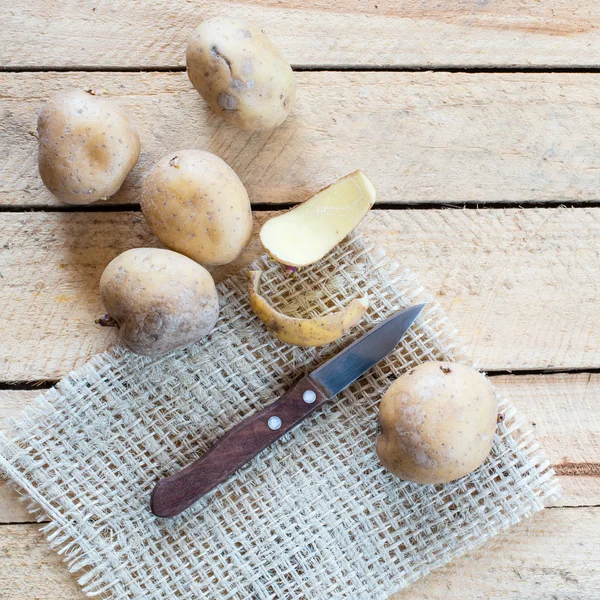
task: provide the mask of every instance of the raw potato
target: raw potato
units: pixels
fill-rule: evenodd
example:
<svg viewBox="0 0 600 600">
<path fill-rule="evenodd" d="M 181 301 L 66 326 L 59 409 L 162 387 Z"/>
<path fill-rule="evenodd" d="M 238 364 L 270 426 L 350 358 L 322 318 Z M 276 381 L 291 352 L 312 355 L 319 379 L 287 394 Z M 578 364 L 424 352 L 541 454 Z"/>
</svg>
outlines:
<svg viewBox="0 0 600 600">
<path fill-rule="evenodd" d="M 293 345 L 305 347 L 312 347 L 321 346 L 334 341 L 342 336 L 358 323 L 365 313 L 368 307 L 368 302 L 366 298 L 354 299 L 344 308 L 319 318 L 305 319 L 292 318 L 277 311 L 259 294 L 259 284 L 262 273 L 258 271 L 248 271 L 250 303 L 252 309 L 265 325 L 270 332 L 281 341 Z"/>
<path fill-rule="evenodd" d="M 166 246 L 189 257 L 205 266 L 221 265 L 231 262 L 238 256 L 249 241 L 252 231 L 252 216 L 250 203 L 246 190 L 234 171 L 220 158 L 210 153 L 199 150 L 185 150 L 166 155 L 151 170 L 146 177 L 142 188 L 141 205 L 146 220 L 151 230 Z"/>
<path fill-rule="evenodd" d="M 38 124 L 39 148 L 38 152 L 39 172 L 46 187 L 59 199 L 67 203 L 86 204 L 112 196 L 118 191 L 126 177 L 138 160 L 140 152 L 140 144 L 138 132 L 129 117 L 114 101 L 101 96 L 101 91 L 87 91 L 75 89 L 58 93 L 49 99 L 39 115 Z"/>
<path fill-rule="evenodd" d="M 260 29 L 245 21 L 230 17 L 221 16 L 205 21 L 198 26 L 189 40 L 186 57 L 189 78 L 196 89 L 215 112 L 232 125 L 245 130 L 266 130 L 278 126 L 286 119 L 294 103 L 296 85 L 293 71 L 281 53 Z"/>
<path fill-rule="evenodd" d="M 101 278 L 100 285 L 101 296 L 107 311 L 119 325 L 121 342 L 134 352 L 144 355 L 155 356 L 184 347 L 204 337 L 214 328 L 219 312 L 218 297 L 212 277 L 205 268 L 185 256 L 169 250 L 150 248 L 130 249 L 116 257 L 106 268 Z"/>
<path fill-rule="evenodd" d="M 340 242 L 360 223 L 375 201 L 376 191 L 371 181 L 363 172 L 358 170 L 342 178 L 303 203 L 282 215 L 270 219 L 261 228 L 260 239 L 265 250 L 275 259 L 284 264 L 297 267 L 307 266 L 320 260 Z"/>
<path fill-rule="evenodd" d="M 426 362 L 399 377 L 386 392 L 381 402 L 379 416 L 382 431 L 377 440 L 377 452 L 384 466 L 399 478 L 417 483 L 430 484 L 444 483 L 463 477 L 480 466 L 490 452 L 496 430 L 498 407 L 494 391 L 490 382 L 484 375 L 465 365 L 445 362 Z"/>
</svg>

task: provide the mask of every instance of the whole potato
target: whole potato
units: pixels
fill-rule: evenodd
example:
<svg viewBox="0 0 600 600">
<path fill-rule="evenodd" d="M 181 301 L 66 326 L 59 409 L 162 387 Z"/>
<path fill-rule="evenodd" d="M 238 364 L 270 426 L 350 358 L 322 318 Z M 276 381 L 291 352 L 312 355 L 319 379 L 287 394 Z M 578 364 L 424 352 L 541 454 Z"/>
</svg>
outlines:
<svg viewBox="0 0 600 600">
<path fill-rule="evenodd" d="M 296 85 L 293 71 L 281 53 L 260 29 L 247 22 L 235 18 L 222 16 L 205 21 L 198 26 L 189 40 L 186 57 L 189 78 L 196 89 L 216 113 L 233 125 L 243 130 L 264 130 L 276 127 L 286 119 L 294 102 Z"/>
<path fill-rule="evenodd" d="M 396 380 L 384 395 L 380 407 L 379 418 L 382 431 L 377 440 L 377 453 L 384 466 L 401 479 L 426 484 L 444 483 L 457 479 L 476 469 L 485 459 L 490 451 L 495 433 L 498 409 L 494 391 L 488 379 L 476 370 L 462 364 L 442 362 L 426 362 L 404 374 Z"/>
<path fill-rule="evenodd" d="M 214 328 L 219 312 L 218 297 L 212 277 L 205 268 L 185 256 L 165 249 L 138 248 L 126 251 L 114 259 L 106 268 L 101 278 L 100 285 L 101 296 L 107 311 L 119 325 L 120 338 L 123 344 L 138 354 L 154 356 L 185 347 L 207 335 Z"/>
<path fill-rule="evenodd" d="M 142 210 L 150 229 L 166 246 L 187 256 L 204 265 L 221 265 L 233 261 L 247 244 L 252 233 L 252 215 L 248 195 L 242 183 L 232 169 L 220 158 L 210 153 L 198 150 L 184 150 L 167 155 L 156 164 L 147 175 L 142 188 L 141 201 Z"/>
<path fill-rule="evenodd" d="M 56 93 L 43 107 L 38 120 L 38 159 L 40 175 L 47 188 L 59 199 L 67 203 L 86 204 L 114 195 L 138 160 L 140 152 L 140 144 L 138 132 L 127 114 L 113 101 L 103 97 L 96 92 L 75 89 Z"/>
</svg>

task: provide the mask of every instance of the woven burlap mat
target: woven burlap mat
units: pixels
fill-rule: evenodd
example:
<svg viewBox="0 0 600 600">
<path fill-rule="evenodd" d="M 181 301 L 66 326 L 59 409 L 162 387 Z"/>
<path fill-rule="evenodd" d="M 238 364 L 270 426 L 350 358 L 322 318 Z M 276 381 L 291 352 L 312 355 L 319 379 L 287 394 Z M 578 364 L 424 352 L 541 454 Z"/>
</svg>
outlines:
<svg viewBox="0 0 600 600">
<path fill-rule="evenodd" d="M 499 408 L 505 420 L 500 424 L 491 455 L 475 473 L 444 486 L 420 486 L 398 480 L 382 468 L 375 453 L 378 402 L 391 381 L 410 367 L 429 359 L 469 361 L 441 310 L 431 302 L 395 352 L 352 386 L 177 519 L 159 520 L 149 512 L 149 495 L 156 480 L 190 463 L 235 423 L 275 399 L 297 378 L 392 312 L 427 298 L 416 278 L 390 262 L 357 235 L 295 279 L 264 257 L 254 267 L 264 270 L 263 293 L 286 313 L 305 316 L 333 310 L 366 293 L 371 303 L 367 318 L 345 340 L 317 351 L 289 347 L 272 338 L 248 308 L 245 273 L 218 286 L 222 309 L 219 325 L 209 339 L 159 359 L 141 358 L 118 348 L 97 357 L 42 396 L 0 436 L 0 467 L 33 501 L 30 508 L 51 521 L 43 527 L 51 545 L 63 555 L 71 571 L 81 572 L 80 583 L 87 594 L 116 599 L 331 599 L 382 599 L 436 568 L 480 545 L 487 539 L 540 509 L 560 492 L 552 470 L 510 402 L 502 400 Z"/>
</svg>

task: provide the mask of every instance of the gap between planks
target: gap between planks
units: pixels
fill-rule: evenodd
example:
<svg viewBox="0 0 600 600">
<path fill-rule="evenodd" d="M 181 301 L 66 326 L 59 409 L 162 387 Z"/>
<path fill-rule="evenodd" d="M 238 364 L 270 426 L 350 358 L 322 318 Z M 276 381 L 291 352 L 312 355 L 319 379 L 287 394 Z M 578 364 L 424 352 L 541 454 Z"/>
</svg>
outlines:
<svg viewBox="0 0 600 600">
<path fill-rule="evenodd" d="M 427 72 L 485 74 L 510 73 L 514 74 L 531 73 L 600 73 L 600 67 L 596 64 L 583 65 L 579 66 L 558 65 L 554 67 L 534 66 L 526 66 L 510 67 L 478 65 L 466 66 L 439 65 L 437 66 L 424 64 L 418 65 L 367 65 L 319 64 L 313 65 L 291 64 L 293 72 L 375 72 L 416 73 Z M 0 66 L 0 73 L 96 73 L 100 72 L 113 73 L 156 73 L 187 72 L 186 66 L 162 66 L 158 65 L 118 67 L 108 65 L 60 66 L 45 65 L 33 66 Z"/>
<path fill-rule="evenodd" d="M 545 202 L 525 201 L 522 205 L 508 202 L 490 200 L 489 202 L 464 202 L 393 203 L 379 204 L 372 205 L 371 210 L 447 210 L 511 209 L 515 208 L 524 209 L 553 208 L 557 209 L 570 208 L 600 208 L 600 201 L 549 201 Z M 114 212 L 141 212 L 141 207 L 139 203 L 120 204 L 95 203 L 88 205 L 69 205 L 65 204 L 49 205 L 0 205 L 0 213 L 55 212 L 82 212 L 91 213 Z M 271 204 L 251 203 L 253 212 L 261 212 L 277 210 L 290 210 L 301 203 L 283 203 Z"/>
<path fill-rule="evenodd" d="M 501 370 L 488 370 L 483 372 L 489 377 L 511 376 L 520 377 L 536 375 L 573 375 L 580 374 L 587 375 L 600 374 L 600 368 L 572 368 L 568 369 L 557 369 L 553 370 L 547 369 L 523 369 Z M 0 393 L 4 391 L 38 391 L 42 392 L 58 384 L 59 380 L 45 379 L 47 380 L 0 381 Z"/>
</svg>

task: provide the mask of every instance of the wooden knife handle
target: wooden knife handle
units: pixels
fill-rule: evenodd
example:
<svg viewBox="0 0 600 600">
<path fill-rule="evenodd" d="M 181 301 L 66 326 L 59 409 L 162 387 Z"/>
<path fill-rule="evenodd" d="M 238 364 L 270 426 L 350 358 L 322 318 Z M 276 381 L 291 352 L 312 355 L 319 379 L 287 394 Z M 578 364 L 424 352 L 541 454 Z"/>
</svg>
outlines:
<svg viewBox="0 0 600 600">
<path fill-rule="evenodd" d="M 193 463 L 179 472 L 158 482 L 151 495 L 151 510 L 157 517 L 174 517 L 189 507 L 204 495 L 226 479 L 238 469 L 268 446 L 285 434 L 329 399 L 309 377 L 305 376 L 299 380 L 279 399 L 262 410 L 252 415 L 231 429 L 210 448 L 207 452 Z"/>
</svg>

